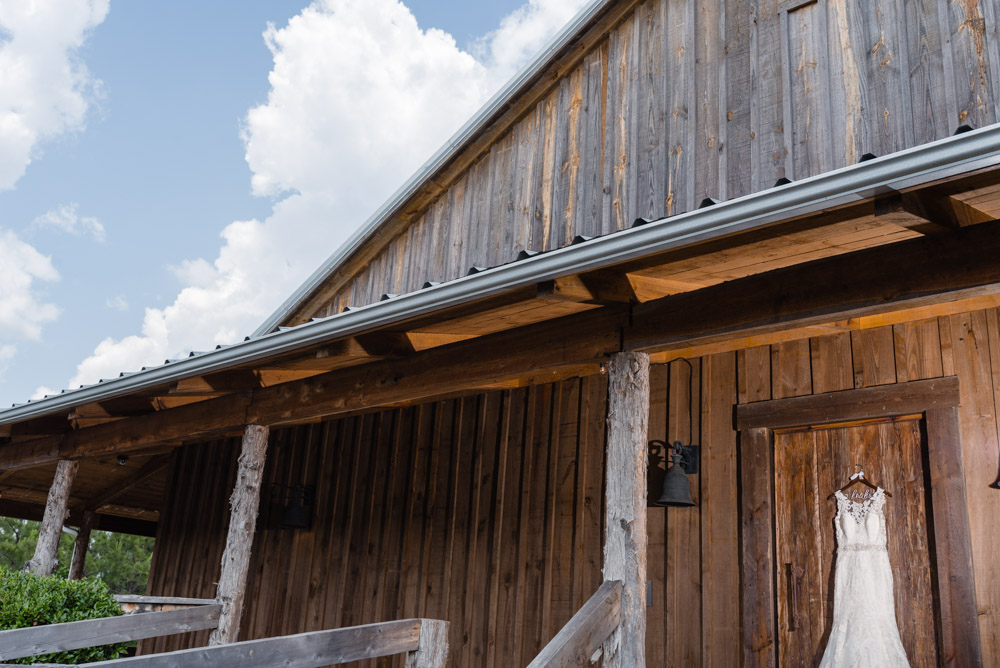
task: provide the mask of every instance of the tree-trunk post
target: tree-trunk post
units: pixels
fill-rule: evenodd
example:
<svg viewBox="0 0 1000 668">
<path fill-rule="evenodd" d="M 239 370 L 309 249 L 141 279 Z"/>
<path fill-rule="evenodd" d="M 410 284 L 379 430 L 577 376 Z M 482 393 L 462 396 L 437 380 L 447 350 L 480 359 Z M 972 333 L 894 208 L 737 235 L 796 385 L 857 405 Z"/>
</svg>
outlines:
<svg viewBox="0 0 1000 668">
<path fill-rule="evenodd" d="M 246 426 L 243 437 L 236 481 L 230 502 L 231 515 L 226 544 L 222 560 L 216 598 L 222 607 L 218 627 L 211 633 L 209 645 L 229 644 L 237 640 L 242 613 L 250 558 L 258 512 L 268 436 L 268 427 L 254 424 Z"/>
<path fill-rule="evenodd" d="M 58 564 L 58 548 L 63 526 L 69 511 L 68 504 L 70 493 L 79 464 L 77 461 L 59 460 L 57 464 L 54 478 L 49 491 L 34 555 L 24 566 L 24 570 L 40 575 L 47 576 L 54 572 Z"/>
<path fill-rule="evenodd" d="M 448 654 L 448 621 L 422 619 L 421 624 L 418 649 L 407 654 L 406 668 L 445 668 Z"/>
<path fill-rule="evenodd" d="M 605 666 L 611 668 L 645 668 L 646 604 L 646 566 L 647 532 L 646 526 L 648 418 L 649 406 L 649 356 L 643 353 L 620 352 L 610 359 L 607 418 L 607 468 L 605 533 L 603 574 L 605 581 L 621 580 L 623 584 L 621 607 L 621 624 L 604 645 Z"/>
<path fill-rule="evenodd" d="M 91 533 L 96 521 L 96 513 L 92 511 L 85 511 L 83 515 L 83 521 L 78 531 L 74 546 L 68 577 L 71 580 L 78 580 L 83 578 L 86 557 L 88 552 Z"/>
</svg>

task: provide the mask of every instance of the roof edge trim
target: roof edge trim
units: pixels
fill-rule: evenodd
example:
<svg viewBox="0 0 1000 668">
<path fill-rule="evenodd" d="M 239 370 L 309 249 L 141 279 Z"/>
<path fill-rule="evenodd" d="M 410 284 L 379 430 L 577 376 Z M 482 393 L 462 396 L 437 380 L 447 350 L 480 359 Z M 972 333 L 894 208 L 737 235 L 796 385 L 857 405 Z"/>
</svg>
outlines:
<svg viewBox="0 0 1000 668">
<path fill-rule="evenodd" d="M 250 335 L 256 338 L 275 329 L 334 272 L 337 267 L 363 245 L 379 227 L 403 206 L 431 176 L 461 152 L 467 142 L 479 132 L 527 85 L 549 65 L 553 58 L 574 40 L 582 29 L 614 0 L 595 0 L 580 11 L 534 58 L 484 104 L 476 114 L 470 119 L 385 202 Z"/>
<path fill-rule="evenodd" d="M 66 410 L 87 403 L 102 400 L 320 344 L 566 275 L 597 269 L 714 238 L 723 237 L 910 187 L 1000 164 L 1000 123 L 752 194 L 568 246 L 369 305 L 157 367 L 0 411 L 0 425 Z"/>
</svg>

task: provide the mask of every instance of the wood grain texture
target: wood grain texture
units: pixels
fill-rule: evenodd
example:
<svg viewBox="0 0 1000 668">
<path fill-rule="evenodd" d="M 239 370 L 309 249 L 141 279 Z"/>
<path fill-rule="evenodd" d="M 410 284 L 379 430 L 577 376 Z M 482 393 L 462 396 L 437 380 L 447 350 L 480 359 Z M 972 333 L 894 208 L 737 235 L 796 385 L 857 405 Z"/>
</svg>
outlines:
<svg viewBox="0 0 1000 668">
<path fill-rule="evenodd" d="M 747 429 L 761 427 L 782 428 L 815 425 L 852 419 L 860 420 L 918 413 L 928 409 L 956 407 L 960 401 L 960 381 L 956 375 L 939 378 L 896 384 L 889 386 L 828 393 L 739 405 L 736 412 L 737 429 Z"/>
<path fill-rule="evenodd" d="M 549 385 L 494 392 L 275 431 L 267 482 L 319 481 L 313 529 L 303 533 L 276 529 L 279 506 L 263 502 L 248 594 L 257 604 L 245 620 L 245 637 L 337 626 L 347 619 L 361 623 L 431 612 L 451 620 L 452 665 L 503 665 L 508 650 L 519 661 L 539 651 L 601 584 L 606 376 L 596 375 Z M 856 358 L 849 333 L 818 336 L 797 347 L 758 346 L 691 361 L 697 370 L 694 437 L 704 448 L 701 475 L 691 478 L 700 504 L 685 517 L 657 508 L 645 509 L 649 539 L 647 573 L 653 586 L 652 607 L 647 607 L 646 665 L 678 665 L 675 656 L 691 656 L 691 639 L 679 640 L 680 633 L 694 634 L 700 665 L 733 666 L 736 655 L 777 656 L 781 643 L 747 645 L 740 619 L 767 620 L 767 614 L 747 617 L 747 594 L 760 594 L 759 585 L 744 582 L 761 557 L 749 549 L 745 522 L 755 506 L 739 476 L 754 471 L 734 431 L 734 402 L 749 407 L 790 393 L 852 390 L 855 377 L 878 379 L 887 367 L 884 351 Z M 989 606 L 996 591 L 994 554 L 987 537 L 996 531 L 995 490 L 989 489 L 998 465 L 995 385 L 996 309 L 886 325 L 869 339 L 889 346 L 897 381 L 858 390 L 884 399 L 896 392 L 935 396 L 932 386 L 954 384 L 943 374 L 959 376 L 961 442 L 973 560 L 970 569 L 952 569 L 958 579 L 973 574 L 984 666 L 990 665 L 998 624 Z M 199 489 L 198 497 L 165 513 L 155 569 L 156 592 L 210 596 L 215 573 L 200 573 L 198 553 L 218 564 L 226 500 L 201 480 L 234 475 L 235 450 L 231 441 L 181 449 L 176 460 L 182 488 Z M 687 438 L 688 368 L 679 363 L 650 367 L 649 439 Z M 780 587 L 785 572 L 772 551 L 771 620 L 787 599 Z M 922 532 L 906 530 L 897 538 L 917 550 Z M 915 482 L 892 490 L 897 509 L 917 502 L 899 496 Z M 898 575 L 897 592 L 915 591 L 919 583 Z M 163 649 L 191 639 L 143 641 Z M 808 485 L 806 477 L 788 474 L 788 484 Z M 898 412 L 902 405 L 882 403 L 879 411 Z M 795 571 L 801 577 L 800 596 L 812 576 Z M 780 400 L 808 403 L 814 394 Z M 507 628 L 514 613 L 524 628 Z M 904 459 L 902 471 L 924 466 Z M 194 505 L 224 510 L 199 514 Z M 894 519 L 897 524 L 915 521 L 916 515 Z M 844 401 L 851 410 L 867 402 Z"/>
<path fill-rule="evenodd" d="M 606 378 L 599 375 L 547 385 L 483 394 L 272 431 L 257 530 L 252 551 L 248 602 L 240 640 L 430 614 L 449 620 L 449 665 L 505 666 L 529 653 L 534 657 L 601 584 L 602 504 Z M 152 593 L 214 595 L 215 569 L 203 569 L 201 553 L 217 565 L 226 528 L 212 518 L 225 517 L 226 499 L 221 493 L 187 498 L 182 489 L 215 489 L 214 478 L 234 468 L 238 441 L 185 447 L 177 451 L 178 477 L 164 520 L 166 531 L 156 546 L 158 570 L 151 582 Z M 278 527 L 282 508 L 273 491 L 273 484 L 316 484 L 317 498 L 310 529 L 295 531 Z M 191 637 L 145 643 L 143 652 L 190 647 Z M 386 665 L 402 666 L 402 656 Z"/>
<path fill-rule="evenodd" d="M 933 605 L 914 605 L 913 601 L 931 601 L 934 597 L 932 581 L 933 547 L 926 513 L 928 492 L 923 485 L 925 461 L 919 420 L 776 434 L 775 439 L 777 601 L 780 639 L 779 643 L 780 665 L 812 665 L 822 656 L 833 620 L 833 595 L 835 546 L 833 519 L 837 504 L 827 496 L 862 463 L 867 476 L 892 493 L 885 506 L 889 558 L 893 573 L 896 619 L 905 650 L 912 666 L 939 666 Z"/>
<path fill-rule="evenodd" d="M 58 547 L 63 525 L 68 514 L 68 501 L 73 483 L 79 466 L 79 462 L 62 459 L 58 461 L 52 483 L 49 489 L 44 512 L 33 556 L 24 566 L 24 570 L 38 575 L 47 576 L 51 575 L 58 565 Z"/>
<path fill-rule="evenodd" d="M 194 630 L 215 628 L 219 620 L 221 605 L 211 604 L 176 610 L 142 613 L 0 631 L 0 660 L 9 660 L 43 654 L 175 634 Z"/>
<path fill-rule="evenodd" d="M 351 301 L 358 305 L 377 300 L 382 293 L 418 288 L 425 280 L 450 280 L 463 275 L 471 265 L 492 266 L 510 261 L 524 248 L 540 250 L 564 246 L 576 235 L 604 234 L 627 227 L 637 217 L 670 215 L 691 210 L 703 197 L 732 198 L 771 187 L 779 177 L 796 179 L 857 163 L 865 152 L 881 155 L 949 136 L 960 123 L 979 128 L 996 121 L 999 95 L 1000 41 L 996 39 L 996 3 L 978 1 L 824 0 L 817 2 L 690 0 L 611 3 L 569 47 L 446 166 L 441 169 L 284 323 L 295 324 Z"/>
<path fill-rule="evenodd" d="M 172 666 L 241 666 L 263 668 L 278 665 L 300 668 L 314 668 L 377 657 L 411 652 L 419 648 L 423 619 L 406 619 L 396 621 L 319 631 L 212 646 L 94 663 L 95 666 L 136 666 L 146 668 L 166 668 Z M 440 668 L 441 662 L 415 664 L 421 668 Z M 422 658 L 432 659 L 433 654 Z"/>
<path fill-rule="evenodd" d="M 611 357 L 608 370 L 607 477 L 605 500 L 604 581 L 618 580 L 622 582 L 621 607 L 621 622 L 616 632 L 604 644 L 604 665 L 628 668 L 645 666 L 646 620 L 646 546 L 647 452 L 649 389 L 649 362 L 647 354 L 619 353 Z"/>
<path fill-rule="evenodd" d="M 421 625 L 417 648 L 408 653 L 406 664 L 406 668 L 445 668 L 449 652 L 448 637 L 448 621 L 423 619 Z"/>
<path fill-rule="evenodd" d="M 96 514 L 90 511 L 85 511 L 83 515 L 83 521 L 77 532 L 67 579 L 74 580 L 78 580 L 84 577 L 84 572 L 86 557 L 89 550 L 89 545 L 92 531 L 97 519 Z"/>
<path fill-rule="evenodd" d="M 741 601 L 743 625 L 742 634 L 742 665 L 750 667 L 777 665 L 777 633 L 775 617 L 775 569 L 773 545 L 774 518 L 773 513 L 773 459 L 769 431 L 765 427 L 742 430 L 740 440 L 741 498 L 741 579 L 743 585 Z"/>
<path fill-rule="evenodd" d="M 931 447 L 929 460 L 930 482 L 934 498 L 935 546 L 941 595 L 940 607 L 941 663 L 945 665 L 964 666 L 980 666 L 985 664 L 981 647 L 975 578 L 967 501 L 963 458 L 960 448 L 954 447 L 960 436 L 959 411 L 957 407 L 927 410 L 926 419 L 927 440 Z"/>
<path fill-rule="evenodd" d="M 208 643 L 212 645 L 232 643 L 238 637 L 246 591 L 246 585 L 257 518 L 268 440 L 268 427 L 251 423 L 245 428 L 239 461 L 237 478 L 230 502 L 231 512 L 228 532 L 221 562 L 221 570 L 216 598 L 222 606 L 218 626 L 213 632 Z"/>
<path fill-rule="evenodd" d="M 528 668 L 559 668 L 585 664 L 597 653 L 608 636 L 620 625 L 622 581 L 606 581 L 587 602 L 534 658 L 527 664 Z"/>
</svg>

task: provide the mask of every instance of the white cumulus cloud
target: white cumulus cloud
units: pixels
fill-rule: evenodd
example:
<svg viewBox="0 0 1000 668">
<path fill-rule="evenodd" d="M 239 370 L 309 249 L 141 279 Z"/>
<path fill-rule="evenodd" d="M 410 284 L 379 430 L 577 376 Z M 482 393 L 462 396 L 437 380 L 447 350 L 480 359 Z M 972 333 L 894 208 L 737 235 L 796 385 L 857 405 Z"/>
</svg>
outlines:
<svg viewBox="0 0 1000 668">
<path fill-rule="evenodd" d="M 53 304 L 46 301 L 38 286 L 38 281 L 49 282 L 58 280 L 59 276 L 49 257 L 43 255 L 35 248 L 18 237 L 13 231 L 0 229 L 0 380 L 16 352 L 16 342 L 26 340 L 36 340 L 40 338 L 43 324 L 56 320 L 60 310 Z"/>
<path fill-rule="evenodd" d="M 59 312 L 56 306 L 46 302 L 37 289 L 36 281 L 54 281 L 60 278 L 49 257 L 44 256 L 29 244 L 21 240 L 13 231 L 0 229 L 0 339 L 40 339 L 43 324 L 55 320 Z"/>
<path fill-rule="evenodd" d="M 73 203 L 66 205 L 61 205 L 50 210 L 33 221 L 32 226 L 40 228 L 51 228 L 77 236 L 86 234 L 103 243 L 105 239 L 105 231 L 103 226 L 96 217 L 78 215 L 78 204 Z"/>
<path fill-rule="evenodd" d="M 78 367 L 71 387 L 194 351 L 236 341 L 255 328 L 487 99 L 489 95 L 583 5 L 585 0 L 533 0 L 467 51 L 460 48 L 449 34 L 437 29 L 422 29 L 406 6 L 396 0 L 317 0 L 282 27 L 269 26 L 263 36 L 274 57 L 267 102 L 248 111 L 241 130 L 255 194 L 280 197 L 267 219 L 232 222 L 221 231 L 222 246 L 216 259 L 193 258 L 171 269 L 183 286 L 173 303 L 163 308 L 147 308 L 140 333 L 120 339 L 105 339 Z"/>
<path fill-rule="evenodd" d="M 32 159 L 37 155 L 39 143 L 65 132 L 82 129 L 88 105 L 100 91 L 100 82 L 94 79 L 76 55 L 88 32 L 103 21 L 109 9 L 109 0 L 50 0 L 45 2 L 16 0 L 0 0 L 0 190 L 10 189 L 21 178 Z"/>
<path fill-rule="evenodd" d="M 118 295 L 114 297 L 108 297 L 106 300 L 106 307 L 113 310 L 122 311 L 127 311 L 129 308 L 129 304 L 127 298 L 123 295 Z"/>
</svg>

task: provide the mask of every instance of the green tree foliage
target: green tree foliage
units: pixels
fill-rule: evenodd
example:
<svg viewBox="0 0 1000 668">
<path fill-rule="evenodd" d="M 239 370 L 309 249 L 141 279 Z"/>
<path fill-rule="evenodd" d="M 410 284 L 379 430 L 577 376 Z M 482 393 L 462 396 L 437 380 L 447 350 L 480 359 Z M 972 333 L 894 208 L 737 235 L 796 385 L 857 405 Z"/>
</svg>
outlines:
<svg viewBox="0 0 1000 668">
<path fill-rule="evenodd" d="M 118 594 L 145 594 L 151 561 L 153 544 L 152 538 L 97 531 L 93 531 L 84 571 L 85 577 L 96 577 L 103 581 L 111 592 Z M 0 518 L 0 565 L 15 571 L 21 569 L 26 561 L 33 556 L 38 536 L 39 523 L 9 518 Z M 71 535 L 63 534 L 59 544 L 59 564 L 55 575 L 66 578 L 72 555 L 74 539 Z"/>
<path fill-rule="evenodd" d="M 73 582 L 57 576 L 43 577 L 0 566 L 0 629 L 10 629 L 85 620 L 120 615 L 122 612 L 103 582 L 93 577 Z M 127 652 L 127 643 L 86 648 L 18 659 L 15 663 L 51 663 L 74 664 L 118 658 Z"/>
</svg>

